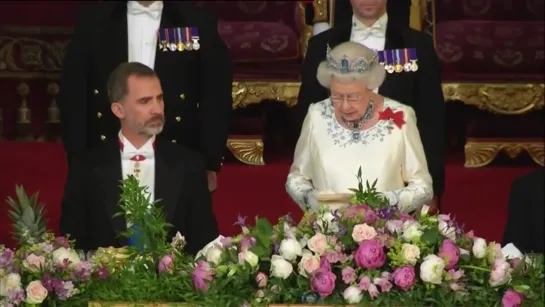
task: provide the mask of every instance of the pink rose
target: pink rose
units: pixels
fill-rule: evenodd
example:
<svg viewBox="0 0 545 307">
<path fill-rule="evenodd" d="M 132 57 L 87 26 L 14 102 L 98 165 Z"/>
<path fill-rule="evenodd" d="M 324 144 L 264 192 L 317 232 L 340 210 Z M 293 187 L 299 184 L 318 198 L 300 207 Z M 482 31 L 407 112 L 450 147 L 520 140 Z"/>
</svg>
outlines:
<svg viewBox="0 0 545 307">
<path fill-rule="evenodd" d="M 368 292 L 371 298 L 372 299 L 373 299 L 379 296 L 379 292 L 377 286 L 376 288 L 375 284 L 370 283 L 372 284 L 369 284 Z"/>
<path fill-rule="evenodd" d="M 323 255 L 330 263 L 335 263 L 339 262 L 342 257 L 338 251 L 331 250 L 327 250 Z"/>
<path fill-rule="evenodd" d="M 522 306 L 524 300 L 524 296 L 520 293 L 512 290 L 507 290 L 504 294 L 502 298 L 502 307 L 518 307 Z"/>
<path fill-rule="evenodd" d="M 267 284 L 268 280 L 268 276 L 264 273 L 263 272 L 259 272 L 256 276 L 256 280 L 255 278 L 258 287 L 261 288 L 265 288 Z"/>
<path fill-rule="evenodd" d="M 398 268 L 394 271 L 392 278 L 393 278 L 394 284 L 401 288 L 402 290 L 407 291 L 413 286 L 416 280 L 415 275 L 415 270 L 413 266 L 406 265 Z"/>
<path fill-rule="evenodd" d="M 312 273 L 316 270 L 320 268 L 320 257 L 313 254 L 310 251 L 306 250 L 304 251 L 303 252 L 302 257 L 300 261 L 298 266 L 299 270 L 299 273 L 304 276 L 308 276 L 306 275 Z"/>
<path fill-rule="evenodd" d="M 355 255 L 355 259 L 356 263 L 359 267 L 370 269 L 374 269 L 379 268 L 383 266 L 386 260 L 385 254 L 382 245 L 377 240 L 371 239 L 373 240 L 364 241 L 360 243 Z"/>
<path fill-rule="evenodd" d="M 40 271 L 44 266 L 45 262 L 45 258 L 42 256 L 38 256 L 34 254 L 29 254 L 23 262 L 23 266 L 31 272 L 36 273 Z"/>
<path fill-rule="evenodd" d="M 354 220 L 359 217 L 361 219 L 357 219 L 363 221 L 365 217 L 366 211 L 370 210 L 370 208 L 366 205 L 351 205 L 353 206 L 348 206 L 343 214 L 344 217 L 351 220 Z"/>
<path fill-rule="evenodd" d="M 346 284 L 349 284 L 355 281 L 355 270 L 351 267 L 346 267 L 342 269 L 341 273 L 343 282 Z"/>
<path fill-rule="evenodd" d="M 358 289 L 359 289 L 363 291 L 368 291 L 371 284 L 371 281 L 369 277 L 367 276 L 361 276 L 358 285 Z"/>
<path fill-rule="evenodd" d="M 27 297 L 26 299 L 26 303 L 31 304 L 41 304 L 47 297 L 48 296 L 48 292 L 46 288 L 42 285 L 41 281 L 37 280 L 29 283 L 26 288 L 26 293 Z"/>
<path fill-rule="evenodd" d="M 510 264 L 504 259 L 497 259 L 494 263 L 490 274 L 489 283 L 492 287 L 496 287 L 504 284 L 508 282 L 511 277 L 511 273 L 512 269 Z"/>
<path fill-rule="evenodd" d="M 320 255 L 324 253 L 327 250 L 328 246 L 327 238 L 324 234 L 318 233 L 308 240 L 307 245 L 310 250 Z"/>
<path fill-rule="evenodd" d="M 172 272 L 172 271 L 174 264 L 173 258 L 169 255 L 165 255 L 159 262 L 158 267 L 158 271 L 161 273 L 168 273 Z"/>
<path fill-rule="evenodd" d="M 365 219 L 365 223 L 370 224 L 372 225 L 376 223 L 377 217 L 377 216 L 374 210 L 372 209 L 368 209 L 370 210 L 366 210 L 365 213 L 364 217 Z"/>
<path fill-rule="evenodd" d="M 359 243 L 365 240 L 370 240 L 376 237 L 378 235 L 377 234 L 376 230 L 372 227 L 364 223 L 365 224 L 358 224 L 354 226 L 352 233 L 352 237 L 354 241 Z"/>
<path fill-rule="evenodd" d="M 459 260 L 460 254 L 460 250 L 458 246 L 457 247 L 453 240 L 444 240 L 440 248 L 439 255 L 445 262 L 446 264 L 445 269 L 449 270 L 455 267 Z"/>
<path fill-rule="evenodd" d="M 326 269 L 321 268 L 313 272 L 310 280 L 311 288 L 312 290 L 320 295 L 320 297 L 324 298 L 328 296 L 334 291 L 336 278 L 335 274 L 330 271 Z"/>
</svg>

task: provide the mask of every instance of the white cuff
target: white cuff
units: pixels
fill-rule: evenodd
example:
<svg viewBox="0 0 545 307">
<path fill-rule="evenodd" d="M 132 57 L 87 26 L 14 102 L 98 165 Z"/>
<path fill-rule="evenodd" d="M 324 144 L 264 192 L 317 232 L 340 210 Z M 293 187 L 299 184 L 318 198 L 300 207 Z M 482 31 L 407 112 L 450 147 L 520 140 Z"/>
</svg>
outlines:
<svg viewBox="0 0 545 307">
<path fill-rule="evenodd" d="M 328 23 L 326 22 L 321 22 L 313 25 L 313 35 L 316 35 L 329 29 L 330 27 Z"/>
</svg>

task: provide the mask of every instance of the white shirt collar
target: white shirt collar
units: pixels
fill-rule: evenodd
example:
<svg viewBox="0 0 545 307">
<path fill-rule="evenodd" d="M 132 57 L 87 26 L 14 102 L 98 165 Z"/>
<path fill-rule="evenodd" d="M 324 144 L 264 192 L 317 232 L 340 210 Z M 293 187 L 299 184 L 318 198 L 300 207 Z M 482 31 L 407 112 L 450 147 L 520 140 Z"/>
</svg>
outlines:
<svg viewBox="0 0 545 307">
<path fill-rule="evenodd" d="M 138 149 L 129 141 L 124 137 L 121 131 L 120 131 L 118 135 L 119 135 L 119 141 L 123 144 L 123 148 L 122 152 L 129 153 L 146 153 L 153 154 L 155 150 L 154 149 L 153 143 L 155 142 L 156 137 L 154 136 L 147 141 L 143 146 Z"/>
<path fill-rule="evenodd" d="M 361 30 L 370 29 L 380 29 L 384 34 L 386 31 L 387 24 L 388 20 L 388 16 L 385 12 L 370 28 L 365 25 L 360 21 L 353 15 L 352 20 L 352 28 L 355 29 Z"/>
<path fill-rule="evenodd" d="M 152 18 L 156 20 L 160 19 L 163 8 L 163 1 L 156 1 L 149 6 L 147 7 L 142 5 L 136 1 L 128 1 L 127 4 L 127 10 L 128 14 L 133 15 L 146 14 Z"/>
</svg>

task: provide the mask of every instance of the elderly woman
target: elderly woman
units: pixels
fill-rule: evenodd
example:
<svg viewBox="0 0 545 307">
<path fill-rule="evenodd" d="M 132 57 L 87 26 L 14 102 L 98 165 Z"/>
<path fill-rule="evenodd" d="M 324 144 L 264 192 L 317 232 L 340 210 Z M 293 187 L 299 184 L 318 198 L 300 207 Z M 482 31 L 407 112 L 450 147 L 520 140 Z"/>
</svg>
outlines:
<svg viewBox="0 0 545 307">
<path fill-rule="evenodd" d="M 318 67 L 317 78 L 321 85 L 330 90 L 330 98 L 311 105 L 305 120 L 294 154 L 294 161 L 287 179 L 286 187 L 289 194 L 300 206 L 303 210 L 315 208 L 318 204 L 314 192 L 331 193 L 346 193 L 351 188 L 357 188 L 357 179 L 355 175 L 361 166 L 363 180 L 371 182 L 377 180 L 376 188 L 388 199 L 391 205 L 396 205 L 402 210 L 408 212 L 430 202 L 433 196 L 432 180 L 428 170 L 425 156 L 416 123 L 414 110 L 410 107 L 378 94 L 377 90 L 385 78 L 385 69 L 378 60 L 376 52 L 358 43 L 348 42 L 336 46 L 332 51 L 328 46 L 326 60 Z"/>
</svg>

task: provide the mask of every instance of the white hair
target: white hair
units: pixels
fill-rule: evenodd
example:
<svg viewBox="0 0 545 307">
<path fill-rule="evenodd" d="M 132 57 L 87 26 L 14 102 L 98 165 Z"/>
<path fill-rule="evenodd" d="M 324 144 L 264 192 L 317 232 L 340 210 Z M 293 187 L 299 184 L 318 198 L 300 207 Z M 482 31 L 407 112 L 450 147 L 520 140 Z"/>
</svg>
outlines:
<svg viewBox="0 0 545 307">
<path fill-rule="evenodd" d="M 374 58 L 368 69 L 362 72 L 351 72 L 345 73 L 333 68 L 329 65 L 327 60 L 320 63 L 317 73 L 317 80 L 325 88 L 329 89 L 333 78 L 342 82 L 361 82 L 365 83 L 368 89 L 373 90 L 381 86 L 384 81 L 386 74 L 384 67 L 379 62 L 376 52 L 359 43 L 351 42 L 344 42 L 331 50 L 331 54 L 338 64 L 343 57 L 347 57 L 352 64 L 357 58 L 362 58 L 368 61 Z"/>
</svg>

